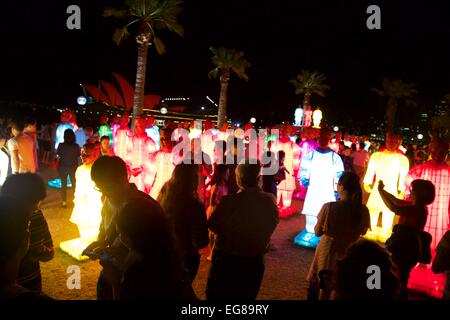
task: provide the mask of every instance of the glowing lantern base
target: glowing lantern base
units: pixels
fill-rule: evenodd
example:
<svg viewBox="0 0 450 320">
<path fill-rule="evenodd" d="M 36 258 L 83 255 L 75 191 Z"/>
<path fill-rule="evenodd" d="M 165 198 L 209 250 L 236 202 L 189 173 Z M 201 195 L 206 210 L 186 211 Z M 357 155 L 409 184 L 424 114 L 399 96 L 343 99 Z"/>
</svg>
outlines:
<svg viewBox="0 0 450 320">
<path fill-rule="evenodd" d="M 295 212 L 296 210 L 294 208 L 290 207 L 286 208 L 280 207 L 278 207 L 279 213 L 279 218 L 286 218 L 292 216 Z"/>
<path fill-rule="evenodd" d="M 316 248 L 319 243 L 321 237 L 317 237 L 314 233 L 308 232 L 305 228 L 302 232 L 295 237 L 294 242 L 297 245 L 304 247 L 312 248 Z"/>
<path fill-rule="evenodd" d="M 85 239 L 78 238 L 66 241 L 60 243 L 60 249 L 67 254 L 77 260 L 80 261 L 88 260 L 89 258 L 87 256 L 83 256 L 82 254 L 83 250 L 87 248 L 92 242 L 91 238 L 86 240 L 86 239 Z"/>
<path fill-rule="evenodd" d="M 387 239 L 391 236 L 392 231 L 391 230 L 387 230 L 377 226 L 378 227 L 375 227 L 373 231 L 371 230 L 367 231 L 367 233 L 362 237 L 364 238 L 373 241 L 379 242 L 383 244 L 385 243 Z"/>
<path fill-rule="evenodd" d="M 58 178 L 53 180 L 48 181 L 48 186 L 52 188 L 61 189 L 62 185 L 61 180 L 62 179 Z M 68 177 L 67 182 L 67 186 L 68 188 L 72 188 L 72 183 L 71 185 L 70 177 Z"/>
<path fill-rule="evenodd" d="M 438 299 L 442 299 L 444 291 L 446 280 L 445 274 L 434 274 L 430 268 L 430 265 L 423 266 L 418 264 L 416 267 L 412 269 L 408 283 L 408 289 L 416 291 L 425 293 L 428 295 Z"/>
</svg>

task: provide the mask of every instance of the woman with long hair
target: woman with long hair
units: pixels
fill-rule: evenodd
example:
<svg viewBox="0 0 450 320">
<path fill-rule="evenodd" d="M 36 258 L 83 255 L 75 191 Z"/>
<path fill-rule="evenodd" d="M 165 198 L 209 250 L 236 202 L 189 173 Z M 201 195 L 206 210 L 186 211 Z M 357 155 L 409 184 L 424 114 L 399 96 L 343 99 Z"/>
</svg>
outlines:
<svg viewBox="0 0 450 320">
<path fill-rule="evenodd" d="M 318 246 L 307 278 L 310 282 L 310 289 L 317 292 L 314 288 L 318 288 L 319 279 L 323 281 L 319 295 L 319 299 L 328 299 L 332 288 L 329 286 L 331 282 L 327 281 L 335 268 L 338 259 L 342 258 L 351 244 L 359 239 L 361 235 L 365 234 L 370 226 L 370 217 L 369 212 L 366 206 L 362 204 L 362 192 L 358 176 L 351 172 L 345 172 L 339 180 L 337 190 L 340 196 L 340 200 L 336 202 L 331 202 L 324 204 L 318 216 L 318 221 L 315 227 L 315 234 L 322 237 Z"/>
<path fill-rule="evenodd" d="M 58 167 L 58 171 L 61 181 L 61 187 L 62 207 L 66 208 L 67 204 L 67 178 L 69 175 L 73 190 L 75 190 L 76 184 L 76 180 L 75 173 L 79 163 L 80 159 L 80 148 L 76 142 L 76 138 L 73 129 L 66 129 L 64 132 L 64 142 L 59 144 L 57 149 Z"/>
<path fill-rule="evenodd" d="M 184 264 L 185 268 L 189 275 L 191 281 L 193 281 L 198 271 L 200 260 L 199 250 L 207 246 L 209 242 L 208 231 L 206 223 L 206 212 L 203 204 L 199 201 L 197 192 L 198 182 L 198 165 L 181 163 L 176 166 L 169 181 L 167 181 L 161 190 L 157 199 L 171 223 L 174 232 L 176 245 Z"/>
</svg>

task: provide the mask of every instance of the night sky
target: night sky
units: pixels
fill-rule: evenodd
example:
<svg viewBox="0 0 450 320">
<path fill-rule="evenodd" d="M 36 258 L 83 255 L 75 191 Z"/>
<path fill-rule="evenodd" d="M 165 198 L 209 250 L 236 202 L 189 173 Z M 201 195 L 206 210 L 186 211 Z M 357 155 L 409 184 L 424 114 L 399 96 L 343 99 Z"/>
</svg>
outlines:
<svg viewBox="0 0 450 320">
<path fill-rule="evenodd" d="M 369 88 L 381 86 L 382 77 L 399 78 L 407 82 L 417 82 L 420 93 L 417 99 L 420 106 L 402 114 L 415 114 L 438 103 L 445 94 L 450 93 L 450 1 L 394 1 L 336 0 L 332 1 L 266 0 L 255 1 L 237 0 L 186 0 L 180 22 L 185 26 L 185 36 L 181 38 L 174 34 L 164 33 L 160 35 L 166 45 L 167 54 L 161 58 L 151 49 L 148 62 L 146 92 L 166 96 L 188 96 L 198 100 L 208 95 L 218 100 L 220 82 L 208 79 L 207 74 L 212 67 L 208 47 L 213 46 L 225 46 L 244 51 L 252 66 L 249 72 L 250 82 L 232 78 L 229 88 L 229 114 L 232 118 L 269 117 L 271 112 L 277 120 L 292 119 L 295 107 L 303 98 L 294 94 L 293 86 L 287 82 L 303 69 L 318 70 L 326 75 L 331 89 L 325 98 L 313 98 L 313 106 L 319 103 L 329 123 L 341 123 L 350 118 L 360 123 L 369 116 L 382 121 L 385 101 L 371 92 Z M 119 48 L 111 40 L 114 28 L 123 25 L 118 21 L 101 17 L 104 7 L 122 2 L 109 0 L 69 1 L 62 0 L 20 1 L 20 8 L 17 1 L 5 0 L 0 4 L 0 33 L 2 44 L 0 50 L 0 100 L 14 100 L 46 104 L 71 105 L 82 92 L 78 83 L 95 83 L 99 80 L 114 81 L 110 72 L 118 72 L 134 83 L 137 51 L 133 39 L 126 40 Z M 82 11 L 82 31 L 70 31 L 66 29 L 66 7 L 71 4 L 78 4 Z M 366 25 L 366 9 L 371 3 L 381 6 L 382 30 L 367 30 Z"/>
</svg>

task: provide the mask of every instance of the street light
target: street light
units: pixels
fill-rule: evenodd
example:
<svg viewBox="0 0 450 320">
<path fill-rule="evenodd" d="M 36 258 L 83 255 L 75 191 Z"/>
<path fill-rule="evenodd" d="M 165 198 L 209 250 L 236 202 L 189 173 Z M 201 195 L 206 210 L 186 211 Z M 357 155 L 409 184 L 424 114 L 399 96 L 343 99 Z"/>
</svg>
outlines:
<svg viewBox="0 0 450 320">
<path fill-rule="evenodd" d="M 79 96 L 77 99 L 77 101 L 78 105 L 82 105 L 80 106 L 86 105 L 87 101 L 86 97 L 82 96 Z"/>
<path fill-rule="evenodd" d="M 417 137 L 420 141 L 421 140 L 423 139 L 423 135 L 422 134 L 418 134 Z"/>
<path fill-rule="evenodd" d="M 339 131 L 339 127 L 338 126 L 334 126 L 333 129 L 334 132 L 338 132 Z"/>
<path fill-rule="evenodd" d="M 160 110 L 161 114 L 167 114 L 168 111 L 166 107 L 162 107 Z"/>
<path fill-rule="evenodd" d="M 254 124 L 255 122 L 256 124 L 256 118 L 252 117 L 251 119 L 250 117 L 250 123 Z"/>
</svg>

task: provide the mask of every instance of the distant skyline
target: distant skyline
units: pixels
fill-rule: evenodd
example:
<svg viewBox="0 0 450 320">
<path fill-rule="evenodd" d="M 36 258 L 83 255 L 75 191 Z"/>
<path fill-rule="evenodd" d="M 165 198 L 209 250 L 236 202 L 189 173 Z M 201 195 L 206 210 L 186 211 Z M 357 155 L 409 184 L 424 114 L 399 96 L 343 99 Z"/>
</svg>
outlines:
<svg viewBox="0 0 450 320">
<path fill-rule="evenodd" d="M 231 79 L 229 90 L 229 116 L 233 118 L 274 117 L 280 120 L 293 120 L 294 109 L 302 100 L 302 96 L 295 96 L 293 86 L 287 81 L 295 76 L 303 69 L 318 70 L 326 75 L 331 88 L 325 98 L 312 97 L 313 105 L 320 105 L 328 122 L 342 122 L 349 117 L 360 122 L 370 115 L 382 121 L 386 101 L 370 91 L 371 87 L 380 87 L 383 77 L 399 78 L 406 82 L 417 82 L 419 91 L 418 107 L 412 110 L 413 115 L 439 103 L 443 96 L 450 92 L 450 46 L 448 42 L 450 31 L 450 3 L 442 1 L 367 1 L 363 0 L 297 1 L 192 0 L 185 2 L 180 20 L 186 30 L 183 38 L 167 33 L 160 35 L 167 46 L 167 55 L 160 57 L 151 49 L 148 62 L 146 92 L 166 96 L 187 96 L 197 99 L 208 95 L 218 102 L 219 86 L 218 80 L 209 80 L 207 74 L 212 67 L 209 46 L 224 46 L 244 51 L 252 66 L 249 70 L 250 81 L 246 82 L 236 78 Z M 118 21 L 101 17 L 104 7 L 122 2 L 117 0 L 73 1 L 58 0 L 22 1 L 20 9 L 14 0 L 1 1 L 4 8 L 0 14 L 0 35 L 3 39 L 0 54 L 0 100 L 16 100 L 48 104 L 73 104 L 82 93 L 79 83 L 95 83 L 99 80 L 112 81 L 112 72 L 118 72 L 134 84 L 137 52 L 132 37 L 118 48 L 111 40 L 114 29 L 121 26 Z M 69 4 L 78 4 L 82 11 L 82 31 L 69 31 L 64 27 L 68 15 L 64 12 Z M 382 30 L 371 31 L 366 28 L 366 7 L 371 4 L 379 4 L 382 14 Z"/>
</svg>

